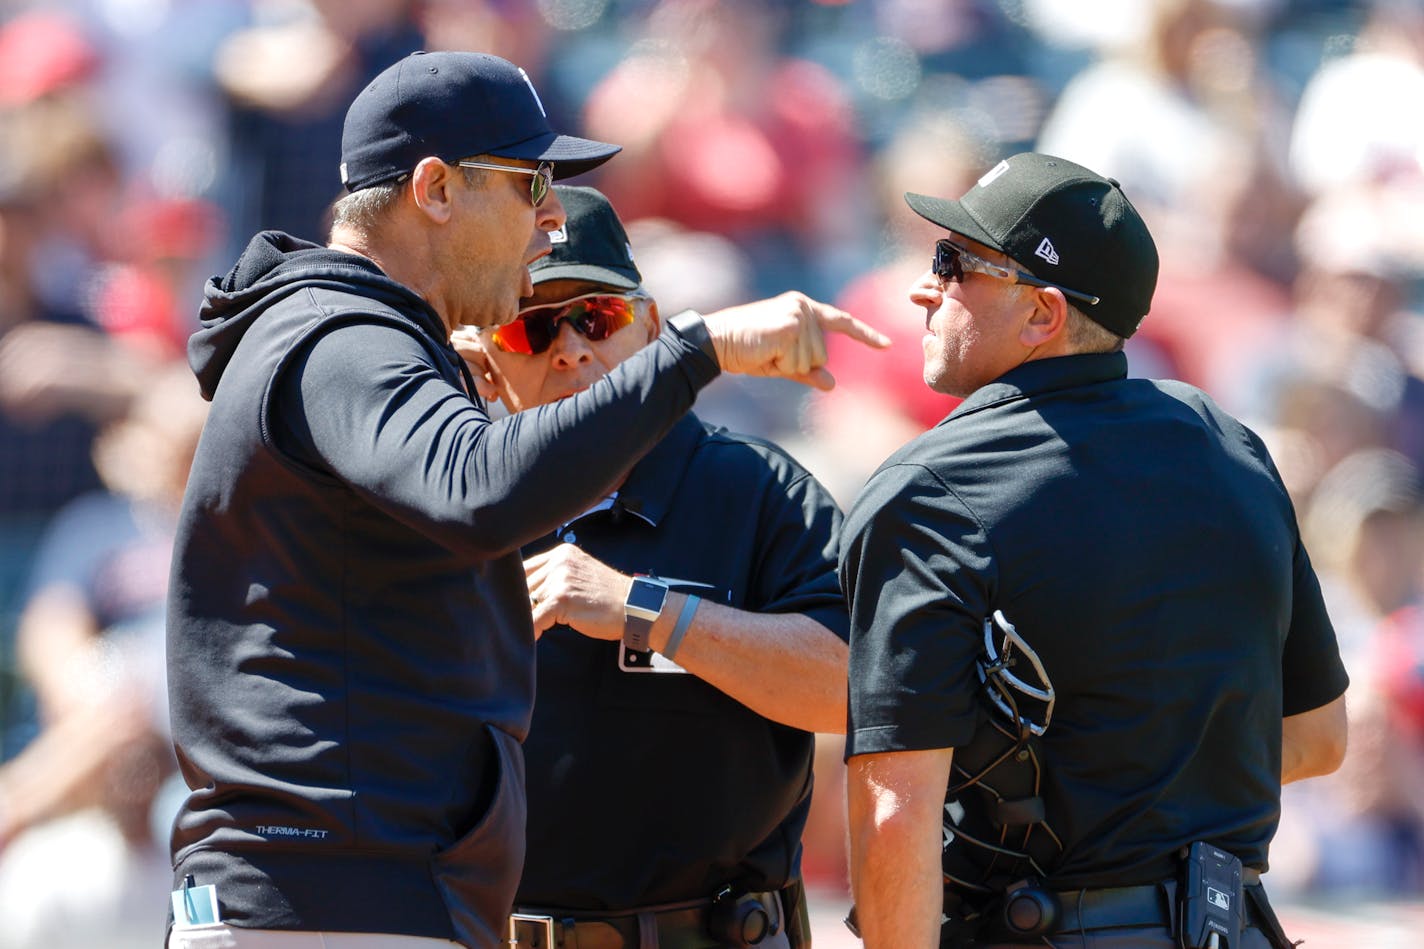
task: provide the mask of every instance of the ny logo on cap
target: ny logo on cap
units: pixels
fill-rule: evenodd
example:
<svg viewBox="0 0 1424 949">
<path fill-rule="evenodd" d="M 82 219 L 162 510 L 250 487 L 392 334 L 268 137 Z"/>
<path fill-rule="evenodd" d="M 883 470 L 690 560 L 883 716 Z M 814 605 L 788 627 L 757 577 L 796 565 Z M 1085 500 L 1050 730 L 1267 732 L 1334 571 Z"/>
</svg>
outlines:
<svg viewBox="0 0 1424 949">
<path fill-rule="evenodd" d="M 547 117 L 547 113 L 537 92 L 530 78 L 522 67 L 517 67 L 520 75 L 528 86 L 543 116 Z"/>
<path fill-rule="evenodd" d="M 1046 236 L 1040 243 L 1034 253 L 1041 258 L 1053 265 L 1059 264 L 1061 258 L 1049 239 Z"/>
</svg>

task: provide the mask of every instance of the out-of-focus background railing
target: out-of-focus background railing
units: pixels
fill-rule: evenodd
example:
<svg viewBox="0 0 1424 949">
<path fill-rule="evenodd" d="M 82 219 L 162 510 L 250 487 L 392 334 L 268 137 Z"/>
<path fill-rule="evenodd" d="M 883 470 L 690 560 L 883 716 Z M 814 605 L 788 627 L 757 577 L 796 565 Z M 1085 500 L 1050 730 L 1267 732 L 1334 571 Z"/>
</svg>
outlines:
<svg viewBox="0 0 1424 949">
<path fill-rule="evenodd" d="M 624 145 L 624 153 L 581 181 L 604 188 L 627 221 L 646 280 L 667 313 L 794 289 L 837 302 L 897 338 L 888 354 L 834 350 L 835 392 L 818 397 L 790 384 L 720 380 L 700 400 L 704 417 L 782 441 L 847 504 L 882 457 L 952 408 L 920 382 L 921 317 L 904 290 L 927 265 L 936 231 L 903 207 L 905 189 L 954 197 L 1001 157 L 1030 148 L 1057 154 L 1118 178 L 1155 231 L 1164 264 L 1153 311 L 1128 348 L 1134 373 L 1195 382 L 1265 435 L 1292 492 L 1353 675 L 1351 753 L 1341 774 L 1287 789 L 1268 883 L 1317 947 L 1410 945 L 1424 918 L 1424 490 L 1424 4 L 1408 0 L 0 0 L 0 949 L 157 946 L 168 892 L 166 838 L 177 792 L 163 697 L 162 614 L 172 520 L 204 409 L 181 359 L 205 277 L 225 270 L 252 231 L 274 227 L 320 242 L 337 188 L 340 127 L 346 104 L 373 75 L 410 50 L 456 48 L 498 52 L 532 74 L 556 127 Z M 819 900 L 818 933 L 832 947 L 845 892 L 839 739 L 824 738 L 804 868 Z"/>
</svg>

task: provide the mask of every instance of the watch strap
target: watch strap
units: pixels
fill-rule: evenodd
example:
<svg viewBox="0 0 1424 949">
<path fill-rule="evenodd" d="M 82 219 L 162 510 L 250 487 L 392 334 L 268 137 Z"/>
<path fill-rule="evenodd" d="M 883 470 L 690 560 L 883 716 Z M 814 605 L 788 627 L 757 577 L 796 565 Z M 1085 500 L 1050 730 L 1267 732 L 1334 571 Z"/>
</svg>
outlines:
<svg viewBox="0 0 1424 949">
<path fill-rule="evenodd" d="M 622 641 L 627 648 L 640 652 L 650 652 L 650 641 L 653 622 L 649 620 L 634 616 L 626 616 Z"/>
</svg>

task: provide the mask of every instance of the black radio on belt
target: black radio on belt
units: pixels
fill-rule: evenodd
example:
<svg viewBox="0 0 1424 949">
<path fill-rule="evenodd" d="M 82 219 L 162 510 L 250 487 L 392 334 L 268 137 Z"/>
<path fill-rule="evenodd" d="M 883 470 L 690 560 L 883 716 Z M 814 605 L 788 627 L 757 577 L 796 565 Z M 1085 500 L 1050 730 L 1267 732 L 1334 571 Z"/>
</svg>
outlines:
<svg viewBox="0 0 1424 949">
<path fill-rule="evenodd" d="M 1001 922 L 1005 930 L 1016 936 L 1041 936 L 1053 933 L 1058 925 L 1061 908 L 1057 893 L 1047 888 L 1038 880 L 1024 880 L 1010 886 L 1005 892 L 1001 906 Z"/>
<path fill-rule="evenodd" d="M 779 911 L 775 913 L 764 904 L 762 893 L 735 894 L 731 887 L 724 887 L 714 898 L 708 912 L 707 931 L 730 946 L 751 947 L 778 933 L 782 923 Z"/>
<path fill-rule="evenodd" d="M 1178 936 L 1178 940 L 1183 949 L 1240 949 L 1242 924 L 1244 912 L 1242 864 L 1238 858 L 1201 841 L 1191 844 L 1182 872 Z"/>
</svg>

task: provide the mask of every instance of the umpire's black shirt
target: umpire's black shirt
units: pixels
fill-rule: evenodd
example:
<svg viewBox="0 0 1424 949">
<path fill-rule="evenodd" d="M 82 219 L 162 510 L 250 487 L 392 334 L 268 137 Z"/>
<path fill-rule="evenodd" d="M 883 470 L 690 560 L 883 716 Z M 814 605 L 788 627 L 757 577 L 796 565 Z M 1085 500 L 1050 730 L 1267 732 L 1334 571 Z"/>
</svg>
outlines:
<svg viewBox="0 0 1424 949">
<path fill-rule="evenodd" d="M 1065 887 L 1141 883 L 1168 877 L 1176 848 L 1204 838 L 1262 869 L 1279 814 L 1282 716 L 1312 710 L 1342 695 L 1347 681 L 1313 570 L 1300 540 L 1291 501 L 1260 439 L 1190 385 L 1126 378 L 1126 358 L 1118 352 L 1028 362 L 975 392 L 943 422 L 896 453 L 873 476 L 847 518 L 840 566 L 852 620 L 849 755 L 962 746 L 972 734 L 985 617 L 1000 609 L 1042 658 L 1058 699 L 1044 742 L 1047 819 L 1064 841 L 1065 851 L 1051 881 Z"/>
<path fill-rule="evenodd" d="M 617 910 L 713 896 L 724 884 L 753 891 L 781 888 L 799 877 L 802 833 L 810 800 L 814 735 L 763 717 L 692 674 L 624 669 L 621 644 L 596 640 L 557 625 L 538 641 L 537 703 L 525 749 L 528 768 L 528 853 L 518 895 L 521 906 Z M 589 513 L 529 549 L 531 553 L 565 540 L 623 572 L 659 575 L 675 589 L 742 610 L 804 614 L 845 638 L 848 620 L 834 571 L 841 514 L 826 490 L 788 455 L 769 442 L 709 427 L 689 415 L 633 468 L 614 503 Z"/>
</svg>

